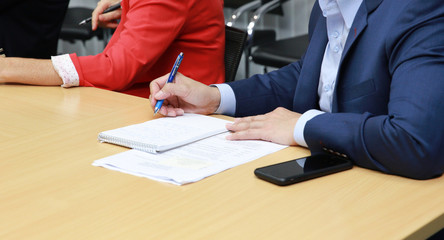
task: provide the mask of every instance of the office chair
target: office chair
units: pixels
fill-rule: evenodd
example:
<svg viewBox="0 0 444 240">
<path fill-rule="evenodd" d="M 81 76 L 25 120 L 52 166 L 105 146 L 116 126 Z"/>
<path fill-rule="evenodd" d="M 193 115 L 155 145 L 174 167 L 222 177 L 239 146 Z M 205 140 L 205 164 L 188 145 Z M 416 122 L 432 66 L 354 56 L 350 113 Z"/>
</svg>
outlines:
<svg viewBox="0 0 444 240">
<path fill-rule="evenodd" d="M 226 20 L 226 25 L 229 26 L 235 26 L 236 21 L 240 18 L 239 17 L 245 13 L 249 13 L 254 10 L 261 6 L 261 0 L 225 0 L 224 3 L 224 7 L 231 8 L 235 9 L 234 10 L 231 14 Z"/>
<path fill-rule="evenodd" d="M 99 28 L 98 30 L 94 31 L 91 30 L 91 25 L 90 23 L 80 26 L 79 23 L 84 19 L 90 17 L 94 9 L 82 7 L 70 7 L 67 11 L 65 18 L 63 22 L 59 38 L 68 41 L 72 43 L 77 40 L 80 40 L 82 43 L 84 48 L 86 47 L 85 45 L 86 41 L 91 39 L 94 37 L 104 41 L 104 46 L 106 46 L 107 42 L 112 34 L 110 30 L 104 29 Z M 86 55 L 86 52 L 77 54 L 81 55 Z"/>
<path fill-rule="evenodd" d="M 269 39 L 264 43 L 256 43 L 257 48 L 249 53 L 253 62 L 264 66 L 264 72 L 267 72 L 267 66 L 278 68 L 282 67 L 296 61 L 300 60 L 305 52 L 309 42 L 308 34 L 279 40 L 274 39 L 270 41 Z M 281 8 L 282 4 L 289 0 L 273 0 L 258 8 L 250 19 L 248 26 L 249 41 L 254 41 L 254 29 L 257 24 L 265 14 L 277 8 Z M 253 45 L 253 43 L 249 43 L 251 47 L 249 48 L 250 52 Z"/>
<path fill-rule="evenodd" d="M 242 54 L 246 43 L 247 35 L 246 31 L 242 30 L 226 25 L 225 28 L 225 52 L 224 56 L 225 66 L 225 81 L 230 82 L 234 80 L 236 75 Z"/>
<path fill-rule="evenodd" d="M 276 41 L 276 34 L 275 30 L 271 29 L 257 29 L 256 27 L 259 22 L 265 14 L 271 13 L 277 15 L 283 16 L 282 4 L 289 0 L 254 0 L 252 1 L 246 1 L 248 2 L 235 9 L 232 14 L 228 17 L 226 21 L 226 25 L 230 26 L 234 26 L 241 15 L 245 13 L 250 13 L 249 20 L 247 27 L 247 41 L 244 52 L 245 56 L 245 73 L 246 77 L 249 77 L 250 65 L 249 61 L 252 57 L 252 51 L 253 47 L 271 44 Z M 235 2 L 238 3 L 239 1 L 232 0 L 234 1 L 228 1 L 228 7 L 237 6 L 231 2 Z"/>
<path fill-rule="evenodd" d="M 258 46 L 251 54 L 251 58 L 254 63 L 259 64 L 264 66 L 264 73 L 268 72 L 267 67 L 268 66 L 276 68 L 280 68 L 289 64 L 296 61 L 300 60 L 303 55 L 304 54 L 309 42 L 309 38 L 307 34 L 302 35 L 285 39 L 277 40 Z"/>
</svg>

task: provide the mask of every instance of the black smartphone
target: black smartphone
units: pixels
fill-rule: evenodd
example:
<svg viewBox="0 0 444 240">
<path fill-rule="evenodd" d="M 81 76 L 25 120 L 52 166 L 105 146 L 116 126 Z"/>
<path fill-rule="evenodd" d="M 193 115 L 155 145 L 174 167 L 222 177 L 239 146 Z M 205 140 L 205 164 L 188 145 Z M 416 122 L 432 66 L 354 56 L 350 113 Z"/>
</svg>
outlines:
<svg viewBox="0 0 444 240">
<path fill-rule="evenodd" d="M 349 159 L 334 155 L 326 154 L 319 154 L 292 160 L 255 169 L 254 173 L 258 178 L 276 184 L 280 186 L 284 186 L 307 180 L 346 170 L 350 169 L 354 166 Z"/>
</svg>

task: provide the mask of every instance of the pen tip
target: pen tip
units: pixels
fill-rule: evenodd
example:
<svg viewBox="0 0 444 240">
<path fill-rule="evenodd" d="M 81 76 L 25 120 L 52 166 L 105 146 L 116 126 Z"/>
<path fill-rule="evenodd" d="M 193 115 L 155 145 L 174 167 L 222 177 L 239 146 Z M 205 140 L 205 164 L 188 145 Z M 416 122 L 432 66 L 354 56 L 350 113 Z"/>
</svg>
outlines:
<svg viewBox="0 0 444 240">
<path fill-rule="evenodd" d="M 83 25 L 87 22 L 84 20 L 80 22 L 79 25 Z"/>
</svg>

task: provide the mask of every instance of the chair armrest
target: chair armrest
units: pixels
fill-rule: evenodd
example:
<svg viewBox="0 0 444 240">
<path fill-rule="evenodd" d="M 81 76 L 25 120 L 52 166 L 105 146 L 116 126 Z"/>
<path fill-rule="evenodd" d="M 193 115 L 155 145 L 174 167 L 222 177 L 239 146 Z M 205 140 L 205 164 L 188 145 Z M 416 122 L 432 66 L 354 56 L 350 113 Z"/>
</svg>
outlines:
<svg viewBox="0 0 444 240">
<path fill-rule="evenodd" d="M 254 29 L 258 22 L 262 19 L 263 15 L 273 10 L 282 5 L 282 3 L 287 1 L 289 0 L 273 0 L 264 4 L 260 7 L 256 9 L 251 17 L 247 26 L 247 32 L 248 36 L 247 41 L 247 45 L 251 46 L 253 43 Z"/>
<path fill-rule="evenodd" d="M 232 27 L 230 26 L 234 26 L 234 25 L 237 20 L 243 13 L 248 12 L 249 12 L 256 9 L 261 6 L 261 1 L 259 0 L 254 0 L 254 1 L 247 3 L 234 10 L 230 17 L 227 20 L 226 25 Z"/>
</svg>

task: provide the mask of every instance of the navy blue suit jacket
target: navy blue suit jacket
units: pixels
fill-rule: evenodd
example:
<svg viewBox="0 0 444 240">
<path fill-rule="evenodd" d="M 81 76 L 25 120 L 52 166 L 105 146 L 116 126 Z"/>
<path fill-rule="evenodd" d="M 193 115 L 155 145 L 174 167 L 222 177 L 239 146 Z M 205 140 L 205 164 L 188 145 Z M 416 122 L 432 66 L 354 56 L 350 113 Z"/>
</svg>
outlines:
<svg viewBox="0 0 444 240">
<path fill-rule="evenodd" d="M 332 113 L 322 114 L 308 121 L 303 134 L 312 153 L 331 151 L 346 155 L 359 166 L 417 179 L 426 179 L 441 175 L 444 168 L 444 101 L 444 65 L 444 3 L 440 0 L 364 0 L 358 11 L 346 42 L 338 73 L 333 103 Z M 311 15 L 309 25 L 310 44 L 302 60 L 265 75 L 256 75 L 248 79 L 230 83 L 236 97 L 236 116 L 245 116 L 261 114 L 271 111 L 280 106 L 301 113 L 311 109 L 319 109 L 317 92 L 321 64 L 327 41 L 326 22 L 316 1 Z"/>
</svg>

